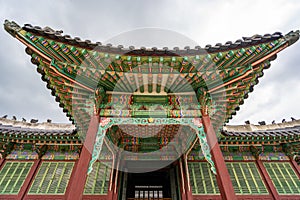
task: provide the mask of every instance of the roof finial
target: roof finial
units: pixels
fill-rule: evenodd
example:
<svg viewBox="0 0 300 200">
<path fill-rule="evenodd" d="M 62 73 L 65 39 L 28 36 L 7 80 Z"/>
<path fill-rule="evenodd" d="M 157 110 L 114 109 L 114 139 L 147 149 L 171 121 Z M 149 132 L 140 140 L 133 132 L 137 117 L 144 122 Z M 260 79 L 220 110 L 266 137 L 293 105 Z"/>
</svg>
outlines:
<svg viewBox="0 0 300 200">
<path fill-rule="evenodd" d="M 31 118 L 30 123 L 37 123 L 39 121 L 36 119 L 32 119 Z"/>
</svg>

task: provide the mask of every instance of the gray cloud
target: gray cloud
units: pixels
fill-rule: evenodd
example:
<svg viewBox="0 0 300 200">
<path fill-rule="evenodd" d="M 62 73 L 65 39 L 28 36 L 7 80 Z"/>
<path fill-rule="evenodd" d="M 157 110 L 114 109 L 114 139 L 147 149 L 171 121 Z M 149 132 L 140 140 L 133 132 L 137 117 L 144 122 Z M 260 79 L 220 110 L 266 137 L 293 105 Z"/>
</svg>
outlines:
<svg viewBox="0 0 300 200">
<path fill-rule="evenodd" d="M 187 36 L 202 46 L 238 39 L 244 36 L 250 36 L 254 34 L 272 33 L 278 31 L 285 33 L 298 28 L 300 23 L 300 3 L 294 0 L 262 1 L 208 1 L 204 2 L 194 1 L 142 1 L 136 0 L 126 1 L 32 1 L 4 1 L 0 1 L 0 21 L 4 22 L 5 19 L 16 20 L 21 26 L 25 23 L 42 26 L 49 26 L 55 29 L 63 29 L 65 33 L 94 41 L 105 41 L 125 31 L 146 27 L 153 27 L 172 30 Z M 19 118 L 24 117 L 28 119 L 37 118 L 43 121 L 51 117 L 55 122 L 67 122 L 67 119 L 36 71 L 36 67 L 30 63 L 30 58 L 24 52 L 25 47 L 9 35 L 2 29 L 0 33 L 0 58 L 1 62 L 0 69 L 0 115 L 15 115 Z M 300 66 L 300 44 L 295 45 L 280 53 L 277 59 L 269 70 L 265 71 L 265 75 L 259 83 L 231 122 L 231 124 L 240 124 L 249 118 L 253 123 L 265 119 L 268 123 L 273 119 L 279 120 L 293 116 L 300 119 L 300 79 L 299 74 Z M 152 45 L 142 41 L 137 42 L 136 46 Z M 120 43 L 131 44 L 130 41 L 120 41 Z M 179 44 L 171 44 L 171 47 Z"/>
</svg>

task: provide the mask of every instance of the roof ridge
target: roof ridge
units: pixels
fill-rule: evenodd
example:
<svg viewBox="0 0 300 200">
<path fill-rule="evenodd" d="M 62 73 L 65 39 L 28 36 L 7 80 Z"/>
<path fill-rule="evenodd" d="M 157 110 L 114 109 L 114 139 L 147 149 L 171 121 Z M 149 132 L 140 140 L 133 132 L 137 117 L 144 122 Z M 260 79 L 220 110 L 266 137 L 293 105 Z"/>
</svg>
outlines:
<svg viewBox="0 0 300 200">
<path fill-rule="evenodd" d="M 187 45 L 183 50 L 175 46 L 172 51 L 167 47 L 160 48 L 154 47 L 147 48 L 145 47 L 135 48 L 134 46 L 130 46 L 126 48 L 122 45 L 113 46 L 112 44 L 108 44 L 104 45 L 100 42 L 91 42 L 91 40 L 82 40 L 78 37 L 72 37 L 69 35 L 62 35 L 63 31 L 61 30 L 55 30 L 47 26 L 43 28 L 39 26 L 34 26 L 30 24 L 25 24 L 22 28 L 16 23 L 12 21 L 5 20 L 4 24 L 5 28 L 10 34 L 14 35 L 18 30 L 23 29 L 29 32 L 41 35 L 41 36 L 45 37 L 65 43 L 69 43 L 76 46 L 93 49 L 101 51 L 110 52 L 118 54 L 124 54 L 131 55 L 129 54 L 142 55 L 152 55 L 159 56 L 166 55 L 170 56 L 171 55 L 175 56 L 182 55 L 192 55 L 210 53 L 214 53 L 232 50 L 235 49 L 244 48 L 253 45 L 260 44 L 272 41 L 284 37 L 291 44 L 295 43 L 299 38 L 299 31 L 292 31 L 287 34 L 283 36 L 281 32 L 275 32 L 272 34 L 268 34 L 260 35 L 256 34 L 250 37 L 242 37 L 242 39 L 239 39 L 234 42 L 228 41 L 223 44 L 222 43 L 218 43 L 213 46 L 208 44 L 203 48 L 199 46 L 195 46 L 194 49 Z"/>
<path fill-rule="evenodd" d="M 286 122 L 273 124 L 261 125 L 248 124 L 244 125 L 228 125 L 223 128 L 223 132 L 262 132 L 283 131 L 295 129 L 300 129 L 300 119 L 297 120 L 287 121 Z"/>
<path fill-rule="evenodd" d="M 33 123 L 21 121 L 18 121 L 4 118 L 0 118 L 0 129 L 2 128 L 4 129 L 8 127 L 14 128 L 17 129 L 28 129 L 49 130 L 47 131 L 54 130 L 75 130 L 75 126 L 73 124 L 61 123 L 52 123 L 47 122 L 37 123 Z"/>
</svg>

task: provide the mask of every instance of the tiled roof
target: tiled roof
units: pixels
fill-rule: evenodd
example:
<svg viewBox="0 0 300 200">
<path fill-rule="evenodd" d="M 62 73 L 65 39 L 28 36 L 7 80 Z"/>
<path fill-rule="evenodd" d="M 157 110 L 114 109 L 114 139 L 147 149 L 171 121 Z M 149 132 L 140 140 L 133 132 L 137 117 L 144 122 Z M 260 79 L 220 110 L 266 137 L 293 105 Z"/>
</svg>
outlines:
<svg viewBox="0 0 300 200">
<path fill-rule="evenodd" d="M 12 120 L 0 118 L 0 134 L 4 135 L 12 135 L 19 136 L 17 135 L 32 136 L 30 135 L 39 136 L 72 136 L 76 134 L 76 131 L 74 125 L 68 124 L 64 124 L 46 123 L 48 122 L 40 123 L 33 123 L 23 122 Z"/>
<path fill-rule="evenodd" d="M 300 120 L 293 121 L 282 123 L 266 125 L 255 125 L 251 124 L 243 125 L 230 125 L 224 126 L 221 132 L 223 136 L 228 138 L 233 137 L 262 137 L 269 136 L 273 137 L 280 136 L 300 136 Z M 76 134 L 76 130 L 75 126 L 71 124 L 51 123 L 46 122 L 40 123 L 34 123 L 24 122 L 7 119 L 0 118 L 0 134 L 29 135 L 40 135 L 47 136 L 64 135 L 64 136 Z"/>
<path fill-rule="evenodd" d="M 225 136 L 247 137 L 251 137 L 252 136 L 257 137 L 272 136 L 270 137 L 283 136 L 300 136 L 300 120 L 295 120 L 293 121 L 275 124 L 265 125 L 255 125 L 251 124 L 243 125 L 225 126 L 222 131 L 222 134 Z"/>
<path fill-rule="evenodd" d="M 32 58 L 32 62 L 38 66 L 37 71 L 42 74 L 42 79 L 52 91 L 63 110 L 79 129 L 86 132 L 93 106 L 90 99 L 99 88 L 103 89 L 104 93 L 99 92 L 99 104 L 95 110 L 101 110 L 104 117 L 115 117 L 116 113 L 120 117 L 134 117 L 135 112 L 128 109 L 126 104 L 132 103 L 130 95 L 139 89 L 140 94 L 144 94 L 144 87 L 147 83 L 150 96 L 156 86 L 156 94 L 163 95 L 169 94 L 172 99 L 172 93 L 185 94 L 192 93 L 197 101 L 197 105 L 193 107 L 193 111 L 199 111 L 199 103 L 211 110 L 211 116 L 214 127 L 219 128 L 236 114 L 242 104 L 264 73 L 264 70 L 270 67 L 270 62 L 274 60 L 279 52 L 296 42 L 299 38 L 299 31 L 292 31 L 284 35 L 278 32 L 273 34 L 257 35 L 243 38 L 234 42 L 219 43 L 214 46 L 208 45 L 204 48 L 198 47 L 193 48 L 187 47 L 183 49 L 175 48 L 171 51 L 167 48 L 159 49 L 155 47 L 150 49 L 144 48 L 137 49 L 131 46 L 127 49 L 120 45 L 116 47 L 99 43 L 93 43 L 88 40 L 82 41 L 79 37 L 72 38 L 67 35 L 62 35 L 62 31 L 56 31 L 48 27 L 42 28 L 27 24 L 21 27 L 14 22 L 5 21 L 4 27 L 9 33 L 27 46 L 26 51 Z M 114 98 L 108 98 L 108 92 L 122 92 L 117 102 L 102 100 Z M 121 112 L 111 109 L 110 104 L 126 105 Z M 170 113 L 170 117 L 188 117 L 176 112 Z M 173 71 L 181 75 L 174 75 Z M 165 83 L 164 88 L 160 87 Z M 125 104 L 123 99 L 127 99 Z M 193 115 L 199 117 L 197 113 Z"/>
<path fill-rule="evenodd" d="M 228 41 L 224 44 L 220 43 L 213 45 L 208 44 L 203 49 L 199 46 L 195 46 L 194 48 L 187 46 L 183 49 L 179 49 L 178 47 L 174 47 L 173 50 L 166 47 L 162 49 L 158 49 L 157 47 L 147 48 L 144 47 L 138 48 L 131 46 L 125 49 L 122 44 L 115 47 L 110 44 L 103 45 L 101 42 L 92 42 L 89 40 L 82 40 L 78 37 L 73 38 L 69 35 L 63 35 L 63 30 L 53 30 L 52 28 L 46 27 L 42 28 L 38 26 L 34 26 L 30 24 L 25 24 L 23 27 L 24 30 L 37 34 L 44 37 L 65 43 L 68 43 L 75 46 L 79 46 L 83 48 L 87 48 L 95 50 L 99 50 L 103 52 L 130 55 L 157 56 L 167 56 L 186 55 L 197 55 L 203 53 L 216 53 L 218 52 L 244 48 L 272 41 L 284 37 L 281 32 L 274 32 L 273 34 L 255 35 L 251 37 L 244 37 L 235 41 Z M 300 33 L 291 31 L 288 35 L 290 36 L 289 40 L 291 44 L 295 42 L 299 36 L 297 35 Z"/>
</svg>

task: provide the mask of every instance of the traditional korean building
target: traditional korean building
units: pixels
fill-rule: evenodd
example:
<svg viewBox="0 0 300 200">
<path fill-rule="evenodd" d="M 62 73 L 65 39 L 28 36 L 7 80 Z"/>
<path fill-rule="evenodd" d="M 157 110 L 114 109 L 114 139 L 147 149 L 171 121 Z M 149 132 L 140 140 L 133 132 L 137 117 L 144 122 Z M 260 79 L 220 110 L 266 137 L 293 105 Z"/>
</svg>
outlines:
<svg viewBox="0 0 300 200">
<path fill-rule="evenodd" d="M 211 46 L 169 50 L 168 48 L 158 49 L 114 47 L 70 37 L 48 27 L 42 28 L 27 24 L 21 27 L 14 22 L 5 21 L 4 26 L 5 30 L 26 46 L 26 53 L 30 55 L 32 62 L 65 113 L 73 124 L 31 123 L 5 119 L 0 119 L 0 199 L 182 199 L 300 199 L 299 143 L 300 137 L 300 121 L 296 120 L 284 123 L 258 126 L 250 124 L 238 126 L 224 126 L 236 113 L 260 78 L 279 52 L 296 42 L 299 38 L 299 31 L 292 31 L 284 35 L 278 32 L 273 34 L 257 35 L 232 42 Z"/>
</svg>

